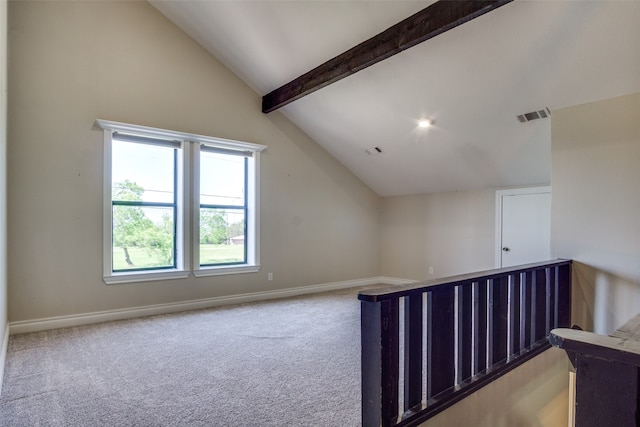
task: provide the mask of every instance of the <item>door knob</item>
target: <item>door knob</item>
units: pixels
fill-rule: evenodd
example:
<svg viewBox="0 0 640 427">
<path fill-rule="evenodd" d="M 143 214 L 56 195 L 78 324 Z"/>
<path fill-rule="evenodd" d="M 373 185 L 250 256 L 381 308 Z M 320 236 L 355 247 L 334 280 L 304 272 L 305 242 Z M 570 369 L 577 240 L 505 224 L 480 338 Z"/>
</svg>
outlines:
<svg viewBox="0 0 640 427">
<path fill-rule="evenodd" d="M 511 249 L 507 247 L 504 247 L 501 249 L 505 252 L 509 252 L 510 250 Z"/>
</svg>

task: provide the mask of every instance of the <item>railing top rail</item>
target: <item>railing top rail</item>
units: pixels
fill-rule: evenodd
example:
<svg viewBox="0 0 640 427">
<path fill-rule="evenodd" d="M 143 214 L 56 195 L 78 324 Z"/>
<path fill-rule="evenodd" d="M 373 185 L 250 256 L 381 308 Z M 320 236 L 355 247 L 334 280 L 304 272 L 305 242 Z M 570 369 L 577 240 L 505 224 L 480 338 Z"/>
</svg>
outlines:
<svg viewBox="0 0 640 427">
<path fill-rule="evenodd" d="M 571 264 L 571 260 L 561 259 L 551 261 L 547 261 L 496 269 L 446 277 L 434 280 L 413 282 L 405 285 L 391 285 L 381 288 L 360 291 L 357 298 L 362 301 L 373 302 L 377 302 L 402 297 L 417 292 L 431 291 L 435 288 L 457 285 L 463 282 L 470 282 L 493 279 L 515 273 L 522 273 L 537 270 L 546 267 L 554 267 Z"/>
<path fill-rule="evenodd" d="M 640 342 L 636 340 L 619 338 L 612 335 L 607 336 L 585 331 L 565 328 L 558 328 L 551 331 L 549 338 L 551 345 L 565 350 L 569 352 L 577 353 L 581 355 L 585 355 L 607 361 L 627 364 L 633 366 L 640 366 Z"/>
</svg>

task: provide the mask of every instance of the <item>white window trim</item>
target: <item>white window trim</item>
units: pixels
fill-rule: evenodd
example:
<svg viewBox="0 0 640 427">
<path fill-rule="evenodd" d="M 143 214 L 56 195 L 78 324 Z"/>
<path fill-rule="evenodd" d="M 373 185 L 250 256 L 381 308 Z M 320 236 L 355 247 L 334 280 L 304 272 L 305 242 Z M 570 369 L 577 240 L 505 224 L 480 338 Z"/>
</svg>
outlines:
<svg viewBox="0 0 640 427">
<path fill-rule="evenodd" d="M 195 277 L 257 272 L 260 268 L 259 240 L 260 236 L 259 217 L 260 196 L 259 167 L 260 152 L 267 148 L 263 145 L 211 137 L 207 136 L 97 119 L 94 127 L 104 131 L 103 234 L 103 278 L 106 284 L 111 284 L 187 278 L 192 271 Z M 112 272 L 112 245 L 111 144 L 113 131 L 163 139 L 175 139 L 181 141 L 182 146 L 180 159 L 177 172 L 180 203 L 178 209 L 178 224 L 183 225 L 177 232 L 176 239 L 177 251 L 176 268 L 127 272 Z M 247 234 L 254 237 L 247 241 L 247 264 L 199 267 L 199 245 L 190 242 L 199 242 L 199 179 L 199 145 L 209 145 L 227 149 L 251 151 L 253 155 L 250 159 L 254 166 L 248 169 L 248 196 Z"/>
</svg>

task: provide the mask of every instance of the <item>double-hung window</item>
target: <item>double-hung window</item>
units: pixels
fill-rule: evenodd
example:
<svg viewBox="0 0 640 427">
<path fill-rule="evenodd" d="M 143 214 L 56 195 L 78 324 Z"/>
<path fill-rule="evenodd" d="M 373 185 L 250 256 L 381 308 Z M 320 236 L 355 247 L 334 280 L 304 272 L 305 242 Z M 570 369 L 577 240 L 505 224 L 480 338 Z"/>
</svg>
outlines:
<svg viewBox="0 0 640 427">
<path fill-rule="evenodd" d="M 113 132 L 111 144 L 111 241 L 112 272 L 143 271 L 161 269 L 177 269 L 176 244 L 179 236 L 177 232 L 178 212 L 178 197 L 180 193 L 177 188 L 178 162 L 181 152 L 181 143 L 148 138 Z"/>
<path fill-rule="evenodd" d="M 118 283 L 188 277 L 190 273 L 199 276 L 259 271 L 259 214 L 258 210 L 259 182 L 259 154 L 266 146 L 102 120 L 96 120 L 96 126 L 104 131 L 105 166 L 104 171 L 104 279 L 106 283 Z"/>
</svg>

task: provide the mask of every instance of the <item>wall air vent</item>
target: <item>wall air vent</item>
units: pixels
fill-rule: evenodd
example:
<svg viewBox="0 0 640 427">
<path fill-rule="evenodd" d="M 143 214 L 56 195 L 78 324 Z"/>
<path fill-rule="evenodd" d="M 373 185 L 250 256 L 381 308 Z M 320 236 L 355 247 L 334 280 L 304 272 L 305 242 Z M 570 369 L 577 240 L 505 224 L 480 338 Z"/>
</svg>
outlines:
<svg viewBox="0 0 640 427">
<path fill-rule="evenodd" d="M 369 148 L 365 150 L 369 155 L 377 155 L 382 153 L 382 149 L 381 148 L 376 146 L 376 147 Z"/>
<path fill-rule="evenodd" d="M 548 107 L 545 107 L 545 109 L 527 113 L 523 114 L 517 116 L 518 121 L 522 123 L 526 123 L 526 122 L 538 119 L 546 118 L 550 116 L 550 111 Z"/>
</svg>

